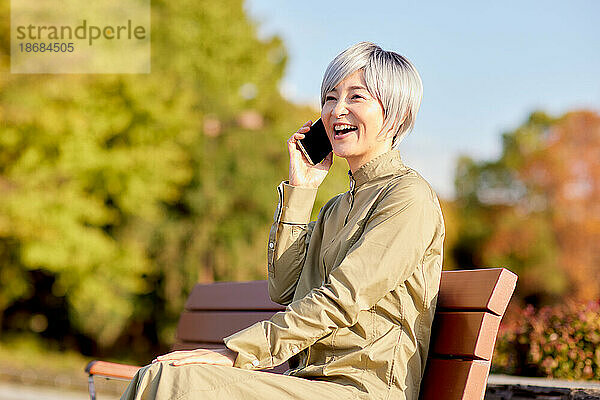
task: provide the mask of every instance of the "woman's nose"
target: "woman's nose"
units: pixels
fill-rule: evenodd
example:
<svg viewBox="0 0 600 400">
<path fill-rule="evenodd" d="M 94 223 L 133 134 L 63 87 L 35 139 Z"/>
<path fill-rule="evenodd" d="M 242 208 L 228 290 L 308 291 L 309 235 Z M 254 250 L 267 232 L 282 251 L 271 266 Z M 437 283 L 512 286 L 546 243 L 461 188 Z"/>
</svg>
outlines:
<svg viewBox="0 0 600 400">
<path fill-rule="evenodd" d="M 338 118 L 348 113 L 348 111 L 346 107 L 346 104 L 344 100 L 339 100 L 335 105 L 333 109 L 333 117 Z"/>
</svg>

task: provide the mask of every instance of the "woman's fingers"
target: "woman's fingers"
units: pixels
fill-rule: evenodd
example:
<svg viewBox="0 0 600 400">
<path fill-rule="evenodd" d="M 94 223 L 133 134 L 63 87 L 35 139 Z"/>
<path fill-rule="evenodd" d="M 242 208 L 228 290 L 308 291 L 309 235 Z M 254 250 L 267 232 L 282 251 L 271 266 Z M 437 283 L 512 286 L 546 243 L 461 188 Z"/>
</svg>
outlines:
<svg viewBox="0 0 600 400">
<path fill-rule="evenodd" d="M 188 357 L 194 354 L 194 351 L 177 351 L 156 357 L 152 362 L 163 361 L 176 360 Z"/>
<path fill-rule="evenodd" d="M 312 121 L 308 120 L 305 124 L 300 127 L 288 140 L 288 144 L 291 148 L 291 145 L 304 138 L 306 133 L 310 130 L 310 126 L 312 125 Z"/>
<path fill-rule="evenodd" d="M 178 351 L 166 354 L 158 357 L 151 362 L 172 361 L 172 365 L 177 366 L 195 364 L 213 364 L 231 366 L 233 365 L 234 356 L 229 357 L 222 352 L 224 351 L 215 351 L 207 349 L 195 349 L 197 350 L 185 351 Z"/>
<path fill-rule="evenodd" d="M 295 142 L 304 138 L 305 137 L 305 133 L 309 130 L 303 131 L 300 130 L 296 132 L 288 139 L 288 143 L 295 144 Z"/>
<path fill-rule="evenodd" d="M 297 142 L 305 137 L 306 136 L 302 133 L 296 132 L 288 139 L 288 150 L 291 159 L 296 159 L 301 154 L 300 150 L 297 146 Z"/>
<path fill-rule="evenodd" d="M 202 349 L 198 349 L 188 353 L 187 357 L 180 357 L 173 360 L 173 365 L 184 365 L 192 363 L 198 363 L 202 362 L 205 363 L 210 359 L 209 355 L 210 351 L 203 351 Z"/>
<path fill-rule="evenodd" d="M 233 364 L 230 360 L 223 356 L 217 353 L 212 352 L 212 353 L 201 354 L 194 356 L 174 361 L 171 365 L 178 366 L 194 364 L 206 364 L 227 365 L 231 365 Z"/>
<path fill-rule="evenodd" d="M 310 129 L 312 122 L 309 120 L 296 131 L 292 136 L 292 138 L 297 138 L 297 135 L 307 133 Z M 304 135 L 303 136 L 304 138 Z"/>
<path fill-rule="evenodd" d="M 177 365 L 200 364 L 208 364 L 233 365 L 233 363 L 237 354 L 228 349 L 222 350 L 197 349 L 195 350 L 187 350 L 175 351 L 155 358 L 151 363 L 155 363 L 161 361 L 174 361 L 170 364 L 177 366 Z"/>
<path fill-rule="evenodd" d="M 322 165 L 328 169 L 331 167 L 333 160 L 333 152 L 330 152 L 321 163 Z"/>
<path fill-rule="evenodd" d="M 189 356 L 190 352 L 188 351 L 176 351 L 170 353 L 159 356 L 156 359 L 160 361 L 165 360 L 172 360 L 182 358 L 188 356 Z"/>
<path fill-rule="evenodd" d="M 309 120 L 294 133 L 290 137 L 287 142 L 290 159 L 289 172 L 289 177 L 288 181 L 290 185 L 296 186 L 317 187 L 321 184 L 329 169 L 332 164 L 333 154 L 328 155 L 327 159 L 316 165 L 312 165 L 297 145 L 297 141 L 306 137 L 306 133 L 310 131 L 312 121 Z"/>
</svg>

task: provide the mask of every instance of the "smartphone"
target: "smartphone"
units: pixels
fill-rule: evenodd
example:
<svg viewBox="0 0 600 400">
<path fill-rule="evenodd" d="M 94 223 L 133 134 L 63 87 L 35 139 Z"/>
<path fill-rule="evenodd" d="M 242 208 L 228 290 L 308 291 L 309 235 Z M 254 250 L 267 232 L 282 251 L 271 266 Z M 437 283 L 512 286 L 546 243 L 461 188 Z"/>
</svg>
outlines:
<svg viewBox="0 0 600 400">
<path fill-rule="evenodd" d="M 327 136 L 324 126 L 320 118 L 311 126 L 309 131 L 306 133 L 304 138 L 297 142 L 300 149 L 311 165 L 316 165 L 323 161 L 328 154 L 332 151 L 332 147 L 328 137 Z"/>
</svg>

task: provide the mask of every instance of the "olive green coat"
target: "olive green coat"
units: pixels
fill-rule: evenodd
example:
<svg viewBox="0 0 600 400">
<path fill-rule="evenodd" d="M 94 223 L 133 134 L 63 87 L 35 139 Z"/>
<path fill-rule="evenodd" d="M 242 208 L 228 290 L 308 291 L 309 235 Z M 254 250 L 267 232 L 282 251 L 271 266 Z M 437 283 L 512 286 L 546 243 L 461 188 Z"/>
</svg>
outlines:
<svg viewBox="0 0 600 400">
<path fill-rule="evenodd" d="M 427 356 L 429 339 L 441 274 L 445 231 L 443 219 L 437 196 L 426 181 L 417 173 L 404 165 L 397 150 L 393 150 L 372 160 L 350 175 L 352 189 L 331 199 L 320 211 L 316 222 L 309 221 L 317 189 L 290 186 L 284 182 L 278 188 L 280 198 L 268 243 L 268 266 L 269 292 L 272 300 L 288 307 L 268 320 L 257 323 L 224 339 L 226 346 L 239 353 L 233 366 L 244 369 L 267 369 L 289 360 L 291 368 L 286 375 L 333 382 L 355 387 L 372 399 L 402 399 L 417 400 L 419 387 Z"/>
</svg>

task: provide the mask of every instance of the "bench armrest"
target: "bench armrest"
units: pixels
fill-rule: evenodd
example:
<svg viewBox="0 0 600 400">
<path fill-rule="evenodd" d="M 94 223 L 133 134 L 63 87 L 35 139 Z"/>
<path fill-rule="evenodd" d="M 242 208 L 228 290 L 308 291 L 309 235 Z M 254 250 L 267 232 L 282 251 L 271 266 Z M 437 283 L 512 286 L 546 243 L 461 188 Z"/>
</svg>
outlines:
<svg viewBox="0 0 600 400">
<path fill-rule="evenodd" d="M 141 367 L 129 365 L 94 360 L 94 361 L 89 362 L 84 371 L 91 376 L 98 376 L 107 378 L 127 380 L 131 380 L 135 374 Z"/>
</svg>

